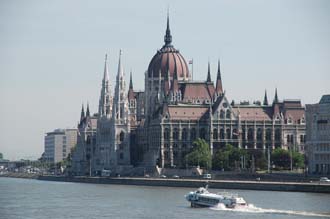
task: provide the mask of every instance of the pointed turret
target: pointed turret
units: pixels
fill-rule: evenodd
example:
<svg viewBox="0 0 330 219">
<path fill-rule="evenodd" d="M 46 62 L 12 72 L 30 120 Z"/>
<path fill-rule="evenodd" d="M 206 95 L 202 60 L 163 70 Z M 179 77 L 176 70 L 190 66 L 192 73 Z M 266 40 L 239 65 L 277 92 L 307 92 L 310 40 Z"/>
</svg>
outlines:
<svg viewBox="0 0 330 219">
<path fill-rule="evenodd" d="M 166 33 L 164 37 L 165 46 L 171 46 L 172 38 L 170 30 L 169 21 L 169 11 L 167 14 L 167 24 Z"/>
<path fill-rule="evenodd" d="M 207 78 L 207 82 L 211 82 L 211 78 L 210 69 L 210 62 L 208 62 L 208 69 Z"/>
<path fill-rule="evenodd" d="M 277 87 L 275 90 L 275 95 L 273 103 L 279 103 L 279 101 L 277 91 Z"/>
<path fill-rule="evenodd" d="M 129 85 L 128 96 L 128 100 L 133 100 L 135 98 L 134 95 L 133 85 L 132 76 L 132 71 L 130 71 L 130 80 Z"/>
<path fill-rule="evenodd" d="M 122 50 L 120 49 L 119 53 L 119 57 L 118 68 L 117 77 L 123 77 L 124 76 L 124 72 L 123 67 L 121 62 Z"/>
<path fill-rule="evenodd" d="M 107 59 L 107 55 L 106 53 L 105 58 L 104 73 L 103 78 L 103 82 L 105 82 L 109 80 L 108 72 Z"/>
<path fill-rule="evenodd" d="M 86 117 L 90 117 L 89 103 L 87 103 L 86 116 Z"/>
<path fill-rule="evenodd" d="M 110 81 L 109 80 L 108 68 L 107 61 L 107 54 L 105 54 L 104 72 L 102 81 L 102 85 L 99 102 L 99 106 L 98 113 L 99 117 L 105 116 L 109 117 L 111 116 L 112 102 L 113 98 L 112 98 Z"/>
<path fill-rule="evenodd" d="M 132 77 L 132 70 L 130 73 L 130 78 L 129 89 L 132 90 L 133 90 L 133 86 Z"/>
<path fill-rule="evenodd" d="M 81 116 L 80 121 L 82 121 L 85 117 L 84 106 L 82 103 Z"/>
<path fill-rule="evenodd" d="M 216 92 L 218 95 L 223 94 L 223 91 L 222 82 L 220 68 L 220 60 L 218 60 L 218 66 L 217 77 L 216 88 Z"/>
<path fill-rule="evenodd" d="M 267 91 L 265 90 L 264 98 L 263 103 L 264 106 L 267 106 L 268 104 Z"/>
<path fill-rule="evenodd" d="M 116 80 L 115 93 L 114 95 L 113 108 L 112 110 L 116 109 L 118 119 L 117 123 L 124 123 L 126 118 L 127 118 L 127 111 L 126 107 L 128 104 L 127 94 L 125 89 L 126 85 L 124 75 L 124 70 L 122 64 L 121 58 L 122 54 L 122 52 L 120 49 L 119 55 L 118 70 Z"/>
</svg>

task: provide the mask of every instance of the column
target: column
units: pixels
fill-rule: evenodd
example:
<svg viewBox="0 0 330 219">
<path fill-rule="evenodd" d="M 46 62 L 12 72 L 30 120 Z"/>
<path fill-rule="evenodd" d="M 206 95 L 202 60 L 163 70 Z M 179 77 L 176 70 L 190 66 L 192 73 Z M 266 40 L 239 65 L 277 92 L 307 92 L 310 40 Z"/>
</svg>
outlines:
<svg viewBox="0 0 330 219">
<path fill-rule="evenodd" d="M 172 167 L 174 163 L 173 160 L 173 142 L 174 144 L 173 139 L 173 128 L 171 123 L 170 130 L 170 140 L 169 145 L 170 149 L 169 152 L 170 162 L 170 166 Z"/>
</svg>

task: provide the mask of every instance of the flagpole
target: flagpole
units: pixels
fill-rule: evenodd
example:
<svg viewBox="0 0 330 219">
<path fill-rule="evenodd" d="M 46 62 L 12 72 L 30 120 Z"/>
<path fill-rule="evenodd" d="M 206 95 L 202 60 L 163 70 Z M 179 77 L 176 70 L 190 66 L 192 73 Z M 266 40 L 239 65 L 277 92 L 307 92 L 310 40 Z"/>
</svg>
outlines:
<svg viewBox="0 0 330 219">
<path fill-rule="evenodd" d="M 190 60 L 189 60 L 188 64 L 191 64 L 192 68 L 191 66 L 191 80 L 193 80 L 193 59 L 192 59 Z"/>
<path fill-rule="evenodd" d="M 192 82 L 193 80 L 193 66 L 194 62 L 193 64 L 193 58 L 192 61 Z"/>
</svg>

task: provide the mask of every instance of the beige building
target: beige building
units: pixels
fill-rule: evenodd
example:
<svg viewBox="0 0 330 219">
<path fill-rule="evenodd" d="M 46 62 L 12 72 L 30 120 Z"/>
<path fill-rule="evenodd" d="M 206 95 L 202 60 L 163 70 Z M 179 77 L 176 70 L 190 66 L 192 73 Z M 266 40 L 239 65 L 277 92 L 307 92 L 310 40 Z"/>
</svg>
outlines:
<svg viewBox="0 0 330 219">
<path fill-rule="evenodd" d="M 306 134 L 307 142 L 306 142 L 308 153 L 307 152 L 308 159 L 308 163 L 309 173 L 316 174 L 330 174 L 330 95 L 323 95 L 319 103 L 306 105 L 306 122 L 307 120 L 306 129 Z"/>
<path fill-rule="evenodd" d="M 77 129 L 55 129 L 54 131 L 46 133 L 46 135 L 44 139 L 44 150 L 43 159 L 46 161 L 56 163 L 61 161 L 67 157 L 71 150 L 77 143 Z"/>
</svg>

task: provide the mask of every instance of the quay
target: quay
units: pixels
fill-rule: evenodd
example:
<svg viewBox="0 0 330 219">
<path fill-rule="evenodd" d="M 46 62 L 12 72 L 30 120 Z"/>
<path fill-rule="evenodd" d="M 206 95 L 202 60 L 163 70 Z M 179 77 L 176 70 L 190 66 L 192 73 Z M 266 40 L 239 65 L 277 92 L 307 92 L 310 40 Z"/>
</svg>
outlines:
<svg viewBox="0 0 330 219">
<path fill-rule="evenodd" d="M 103 184 L 132 185 L 141 186 L 152 186 L 175 187 L 185 187 L 196 188 L 205 186 L 207 183 L 211 188 L 218 189 L 229 189 L 252 190 L 280 191 L 291 192 L 303 192 L 326 193 L 330 193 L 330 183 L 310 182 L 274 182 L 258 181 L 236 180 L 216 180 L 194 179 L 187 179 L 155 178 L 143 178 L 121 177 L 76 177 L 56 176 L 44 175 L 37 178 L 39 180 L 66 182 L 86 183 Z"/>
</svg>

